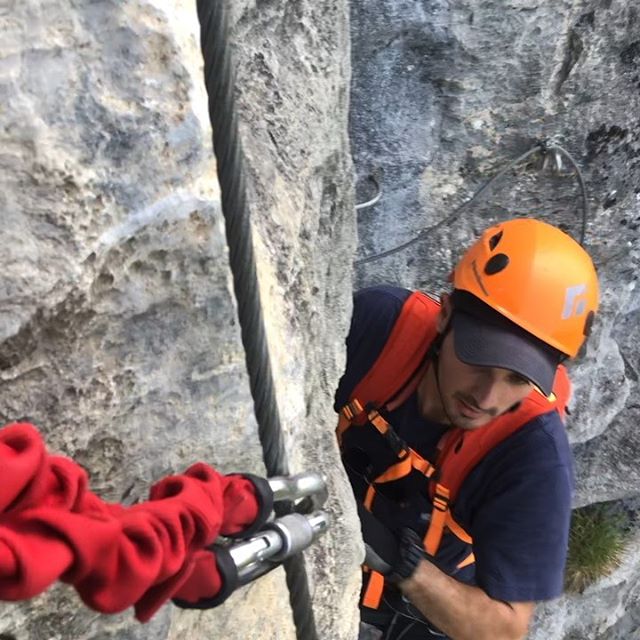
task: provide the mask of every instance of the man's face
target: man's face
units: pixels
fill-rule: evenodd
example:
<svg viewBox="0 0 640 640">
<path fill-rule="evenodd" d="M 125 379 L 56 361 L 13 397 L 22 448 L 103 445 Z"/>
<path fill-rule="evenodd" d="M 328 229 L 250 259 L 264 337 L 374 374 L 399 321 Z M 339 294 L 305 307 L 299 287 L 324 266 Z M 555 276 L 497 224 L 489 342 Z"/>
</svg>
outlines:
<svg viewBox="0 0 640 640">
<path fill-rule="evenodd" d="M 441 401 L 446 415 L 454 425 L 466 429 L 475 429 L 484 425 L 522 400 L 531 392 L 533 386 L 529 381 L 518 374 L 502 368 L 473 366 L 464 363 L 456 356 L 453 337 L 453 329 L 444 338 L 439 357 L 439 381 Z"/>
</svg>

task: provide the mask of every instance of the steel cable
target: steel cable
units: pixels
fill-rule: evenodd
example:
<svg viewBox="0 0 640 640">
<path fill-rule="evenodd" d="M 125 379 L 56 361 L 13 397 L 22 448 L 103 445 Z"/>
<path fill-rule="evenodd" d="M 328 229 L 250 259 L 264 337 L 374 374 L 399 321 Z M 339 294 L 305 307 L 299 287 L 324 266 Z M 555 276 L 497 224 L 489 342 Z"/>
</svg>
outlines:
<svg viewBox="0 0 640 640">
<path fill-rule="evenodd" d="M 235 76 L 229 40 L 225 3 L 221 0 L 197 0 L 197 8 L 201 29 L 201 47 L 204 60 L 204 73 L 217 167 L 231 268 L 248 374 L 265 466 L 268 476 L 287 475 L 289 471 L 273 381 L 259 290 L 256 265 L 251 233 L 250 216 L 247 204 L 244 160 L 240 142 L 234 95 Z M 297 638 L 301 640 L 317 640 L 317 635 L 304 559 L 301 554 L 285 560 L 284 565 Z M 293 508 L 289 505 L 279 509 L 279 515 Z"/>
<path fill-rule="evenodd" d="M 585 182 L 579 167 L 573 157 L 562 147 L 555 143 L 539 142 L 522 154 L 510 162 L 491 178 L 482 185 L 470 198 L 459 205 L 446 218 L 423 230 L 411 239 L 390 249 L 355 260 L 353 264 L 357 266 L 379 260 L 404 250 L 428 238 L 431 233 L 454 222 L 465 208 L 477 199 L 485 192 L 487 192 L 494 183 L 508 172 L 536 153 L 546 154 L 555 151 L 566 157 L 574 168 L 581 190 L 583 202 L 581 228 L 579 238 L 579 244 L 584 245 L 588 212 L 588 200 Z"/>
</svg>

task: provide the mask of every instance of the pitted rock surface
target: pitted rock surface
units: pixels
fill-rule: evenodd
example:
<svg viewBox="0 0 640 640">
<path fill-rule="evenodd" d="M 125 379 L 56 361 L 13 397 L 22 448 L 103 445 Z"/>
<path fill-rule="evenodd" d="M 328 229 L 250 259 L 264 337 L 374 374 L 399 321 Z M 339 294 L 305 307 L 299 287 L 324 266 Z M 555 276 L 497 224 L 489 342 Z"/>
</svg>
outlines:
<svg viewBox="0 0 640 640">
<path fill-rule="evenodd" d="M 247 471 L 262 475 L 264 471 L 236 313 L 205 94 L 195 2 L 143 0 L 80 2 L 8 1 L 0 5 L 1 190 L 0 321 L 0 417 L 5 422 L 26 418 L 40 427 L 51 450 L 72 456 L 90 472 L 92 489 L 106 499 L 130 504 L 145 498 L 152 482 L 202 459 L 224 472 Z M 361 545 L 358 525 L 335 445 L 332 392 L 344 360 L 343 340 L 349 323 L 354 228 L 352 174 L 347 138 L 348 28 L 346 6 L 337 0 L 254 7 L 235 3 L 232 23 L 238 72 L 238 102 L 261 289 L 275 380 L 292 473 L 312 468 L 326 474 L 330 488 L 331 531 L 306 555 L 319 637 L 349 639 L 356 634 Z M 296 636 L 281 568 L 233 595 L 225 606 L 210 612 L 186 612 L 167 605 L 144 627 L 134 621 L 131 611 L 104 617 L 86 609 L 72 589 L 60 585 L 27 603 L 1 606 L 0 631 L 24 639 L 166 638 L 291 639 Z"/>
</svg>

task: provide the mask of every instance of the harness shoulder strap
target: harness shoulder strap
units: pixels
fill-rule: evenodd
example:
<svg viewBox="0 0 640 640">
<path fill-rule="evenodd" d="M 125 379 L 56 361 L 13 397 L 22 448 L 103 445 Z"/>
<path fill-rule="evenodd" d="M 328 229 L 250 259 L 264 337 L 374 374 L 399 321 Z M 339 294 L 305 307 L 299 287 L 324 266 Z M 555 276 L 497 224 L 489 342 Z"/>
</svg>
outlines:
<svg viewBox="0 0 640 640">
<path fill-rule="evenodd" d="M 504 414 L 485 426 L 473 431 L 467 431 L 457 428 L 451 430 L 443 436 L 436 465 L 438 472 L 437 482 L 432 482 L 430 490 L 434 503 L 434 515 L 425 539 L 425 547 L 430 554 L 437 552 L 445 526 L 449 528 L 459 537 L 457 530 L 464 531 L 452 518 L 449 507 L 455 500 L 462 484 L 470 472 L 490 451 L 531 420 L 538 416 L 556 409 L 563 418 L 571 393 L 571 384 L 565 367 L 560 365 L 557 371 L 551 396 L 546 397 L 534 389 L 516 411 Z"/>
<path fill-rule="evenodd" d="M 424 293 L 416 291 L 407 298 L 382 351 L 371 368 L 356 386 L 350 397 L 350 407 L 355 405 L 356 411 L 352 411 L 356 422 L 366 421 L 366 408 L 372 406 L 379 408 L 392 401 L 416 378 L 430 346 L 436 336 L 436 320 L 440 307 L 439 303 Z"/>
<path fill-rule="evenodd" d="M 448 488 L 451 502 L 455 500 L 461 484 L 474 467 L 495 447 L 531 420 L 538 416 L 556 409 L 564 416 L 571 392 L 571 384 L 565 367 L 561 365 L 558 368 L 551 396 L 547 397 L 535 389 L 530 393 L 517 410 L 501 415 L 486 426 L 472 431 L 465 431 L 461 429 L 452 429 L 443 436 L 436 465 L 439 470 L 438 482 Z"/>
</svg>

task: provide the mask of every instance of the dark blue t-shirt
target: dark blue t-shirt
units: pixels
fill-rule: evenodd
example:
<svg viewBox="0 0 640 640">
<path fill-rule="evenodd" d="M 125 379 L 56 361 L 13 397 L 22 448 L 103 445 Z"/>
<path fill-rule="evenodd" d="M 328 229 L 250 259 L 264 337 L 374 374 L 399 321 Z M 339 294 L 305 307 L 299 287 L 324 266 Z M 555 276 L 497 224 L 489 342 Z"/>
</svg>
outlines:
<svg viewBox="0 0 640 640">
<path fill-rule="evenodd" d="M 456 564 L 467 554 L 464 545 L 451 534 L 445 535 L 436 563 L 449 574 L 466 583 L 478 585 L 494 599 L 506 601 L 538 601 L 557 597 L 562 593 L 573 484 L 572 458 L 564 427 L 558 414 L 551 412 L 532 420 L 491 451 L 465 479 L 453 508 L 453 516 L 472 536 L 476 565 L 457 571 Z M 380 286 L 362 290 L 355 295 L 353 317 L 347 343 L 347 366 L 336 393 L 335 406 L 336 412 L 346 403 L 352 390 L 369 369 L 381 351 L 405 300 L 411 292 L 396 287 Z M 415 394 L 387 417 L 401 437 L 424 457 L 433 461 L 436 444 L 448 427 L 422 419 Z"/>
</svg>

